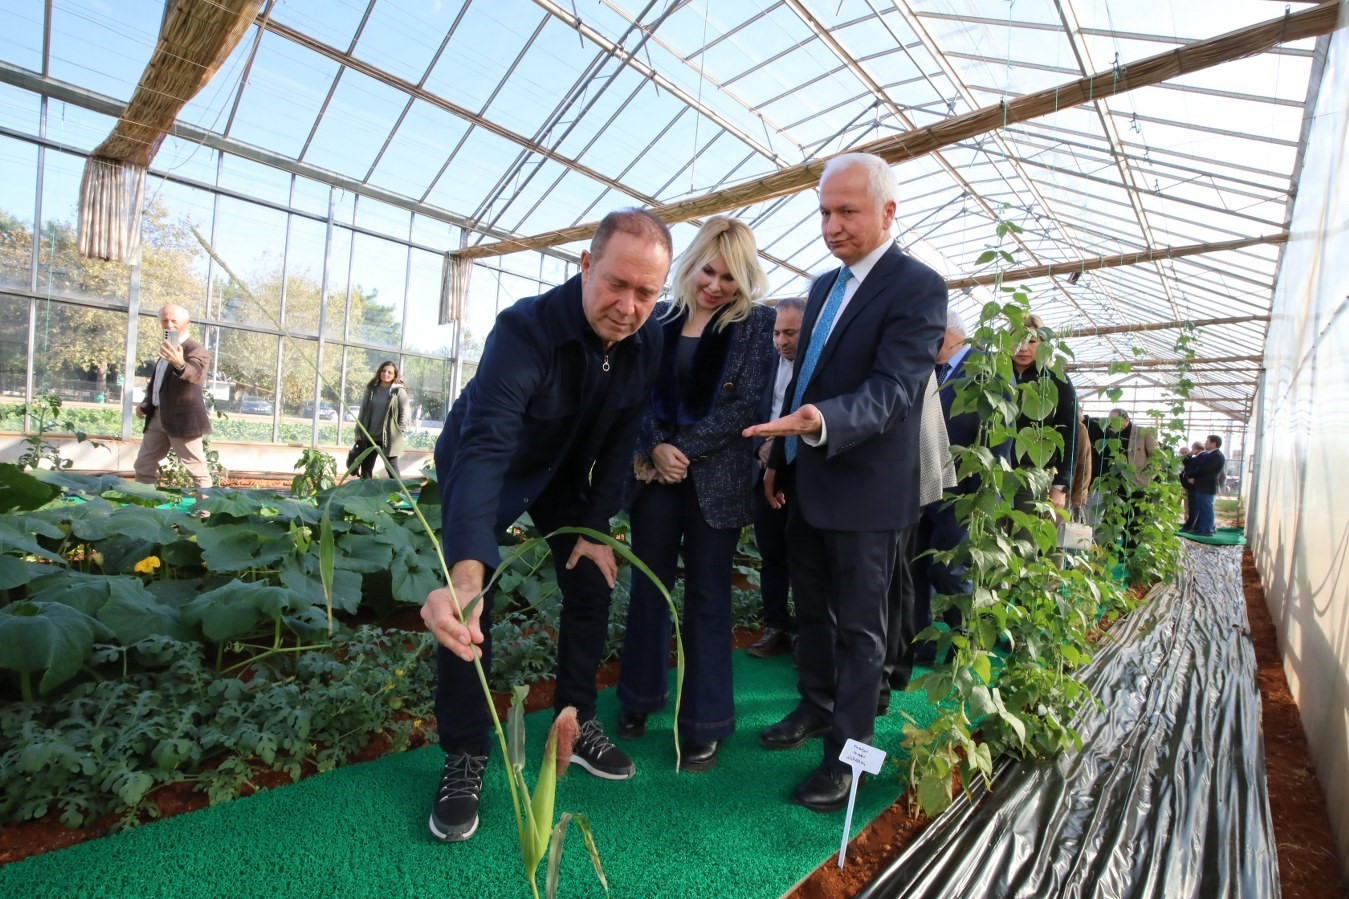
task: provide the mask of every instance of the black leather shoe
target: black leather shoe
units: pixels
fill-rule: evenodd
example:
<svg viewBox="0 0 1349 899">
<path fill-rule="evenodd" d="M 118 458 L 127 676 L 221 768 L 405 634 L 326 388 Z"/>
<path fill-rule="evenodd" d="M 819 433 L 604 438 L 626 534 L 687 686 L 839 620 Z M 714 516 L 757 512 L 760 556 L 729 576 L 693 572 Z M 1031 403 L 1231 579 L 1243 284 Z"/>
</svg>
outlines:
<svg viewBox="0 0 1349 899">
<path fill-rule="evenodd" d="M 647 714 L 633 713 L 621 709 L 617 719 L 615 733 L 618 737 L 627 740 L 634 740 L 643 736 L 646 729 Z"/>
<path fill-rule="evenodd" d="M 888 716 L 889 710 L 889 703 L 888 699 L 882 699 L 878 704 L 876 710 L 876 717 L 884 717 Z"/>
<path fill-rule="evenodd" d="M 852 779 L 852 770 L 830 765 L 821 765 L 793 793 L 792 802 L 816 812 L 830 812 L 838 810 L 846 806 L 849 796 Z"/>
<path fill-rule="evenodd" d="M 787 630 L 771 627 L 765 627 L 760 637 L 748 648 L 747 653 L 751 656 L 758 658 L 769 658 L 786 652 L 792 648 L 792 636 Z"/>
<path fill-rule="evenodd" d="M 762 731 L 759 738 L 761 745 L 766 748 L 776 750 L 787 750 L 797 748 L 813 737 L 819 736 L 829 731 L 830 725 L 815 719 L 805 712 L 799 710 L 791 713 L 780 721 Z"/>
<path fill-rule="evenodd" d="M 715 766 L 720 740 L 703 741 L 694 739 L 687 739 L 682 742 L 680 766 L 683 771 L 703 771 Z"/>
</svg>

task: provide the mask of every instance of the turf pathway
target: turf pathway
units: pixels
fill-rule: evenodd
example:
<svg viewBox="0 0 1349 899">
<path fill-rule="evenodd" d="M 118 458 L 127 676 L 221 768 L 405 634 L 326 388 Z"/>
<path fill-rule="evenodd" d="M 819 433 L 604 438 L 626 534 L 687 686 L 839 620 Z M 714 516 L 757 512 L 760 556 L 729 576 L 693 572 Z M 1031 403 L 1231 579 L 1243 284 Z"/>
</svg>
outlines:
<svg viewBox="0 0 1349 899">
<path fill-rule="evenodd" d="M 144 825 L 122 833 L 0 867 L 0 896 L 34 898 L 87 896 L 198 898 L 202 897 L 528 897 L 500 752 L 493 753 L 478 835 L 464 844 L 444 845 L 430 838 L 426 821 L 444 755 L 435 746 L 351 766 L 215 807 Z M 736 651 L 734 671 L 739 730 L 723 747 L 714 770 L 692 774 L 675 772 L 669 712 L 651 716 L 645 738 L 622 746 L 635 758 L 638 774 L 627 782 L 606 782 L 573 767 L 559 783 L 556 812 L 580 812 L 590 817 L 613 897 L 778 897 L 839 849 L 844 812 L 820 815 L 788 803 L 790 792 L 820 760 L 821 744 L 817 739 L 794 751 L 770 752 L 759 747 L 756 734 L 794 707 L 796 678 L 787 655 L 763 661 Z M 574 825 L 564 848 L 559 896 L 604 896 Z M 924 726 L 933 713 L 921 693 L 892 696 L 890 716 L 877 721 L 877 745 L 891 752 L 899 746 L 905 711 Z M 900 794 L 899 771 L 890 765 L 859 791 L 854 834 Z M 551 714 L 529 715 L 529 779 L 532 784 Z M 618 709 L 611 689 L 600 695 L 599 713 L 611 731 Z M 546 860 L 538 874 L 541 893 Z"/>
</svg>

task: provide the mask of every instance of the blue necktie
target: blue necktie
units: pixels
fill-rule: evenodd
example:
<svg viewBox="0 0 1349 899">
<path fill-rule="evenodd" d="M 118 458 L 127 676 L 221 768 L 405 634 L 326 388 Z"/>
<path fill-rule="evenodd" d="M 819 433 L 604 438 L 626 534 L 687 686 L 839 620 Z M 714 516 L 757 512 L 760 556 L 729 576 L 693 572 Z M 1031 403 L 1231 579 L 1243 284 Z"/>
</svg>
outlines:
<svg viewBox="0 0 1349 899">
<path fill-rule="evenodd" d="M 853 277 L 849 267 L 845 266 L 840 269 L 834 285 L 814 326 L 797 380 L 796 387 L 788 413 L 794 412 L 800 407 L 804 391 L 812 376 L 826 343 L 833 323 L 842 305 L 847 283 Z M 797 454 L 798 438 L 794 435 L 787 437 L 784 446 L 786 461 L 792 464 Z"/>
</svg>

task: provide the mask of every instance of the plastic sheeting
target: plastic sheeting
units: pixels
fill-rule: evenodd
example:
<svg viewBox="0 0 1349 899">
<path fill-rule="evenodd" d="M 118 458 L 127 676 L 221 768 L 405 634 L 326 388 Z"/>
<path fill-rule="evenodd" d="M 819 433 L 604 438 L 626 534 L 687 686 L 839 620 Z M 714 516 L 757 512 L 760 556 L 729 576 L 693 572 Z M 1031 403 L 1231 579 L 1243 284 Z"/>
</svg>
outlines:
<svg viewBox="0 0 1349 899">
<path fill-rule="evenodd" d="M 979 789 L 944 812 L 900 858 L 859 894 L 863 897 L 1160 897 L 1278 897 L 1279 891 L 1276 854 L 1269 811 L 1256 665 L 1241 588 L 1239 547 L 1190 546 L 1179 584 L 1155 589 L 1147 601 L 1117 625 L 1083 676 L 1101 705 L 1084 710 L 1075 724 L 1084 741 L 1083 751 L 1044 762 L 1007 764 L 999 770 L 991 792 Z"/>
</svg>

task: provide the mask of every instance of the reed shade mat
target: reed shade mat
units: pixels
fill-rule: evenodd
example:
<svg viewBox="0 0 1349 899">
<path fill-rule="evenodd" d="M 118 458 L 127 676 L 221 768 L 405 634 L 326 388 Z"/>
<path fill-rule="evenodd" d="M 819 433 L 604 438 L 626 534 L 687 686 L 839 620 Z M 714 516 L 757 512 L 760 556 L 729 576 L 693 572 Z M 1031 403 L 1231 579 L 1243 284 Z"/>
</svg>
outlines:
<svg viewBox="0 0 1349 899">
<path fill-rule="evenodd" d="M 1213 536 L 1202 536 L 1183 531 L 1179 533 L 1184 538 L 1197 543 L 1219 546 L 1243 546 L 1247 543 L 1243 528 L 1217 528 Z"/>
<path fill-rule="evenodd" d="M 488 767 L 480 830 L 468 843 L 445 845 L 431 839 L 426 822 L 444 756 L 438 747 L 429 747 L 317 775 L 295 784 L 0 867 L 0 896 L 33 898 L 85 896 L 150 897 L 470 897 L 528 897 L 510 800 L 499 750 Z M 613 897 L 779 897 L 839 849 L 844 813 L 818 814 L 788 803 L 790 792 L 821 759 L 819 739 L 793 751 L 767 751 L 758 746 L 757 733 L 794 707 L 796 677 L 787 655 L 762 661 L 736 651 L 734 665 L 738 730 L 722 748 L 714 769 L 699 773 L 675 773 L 669 712 L 650 716 L 645 738 L 619 744 L 635 758 L 638 774 L 627 782 L 606 782 L 574 766 L 559 782 L 556 812 L 582 812 L 591 819 Z M 604 895 L 575 826 L 567 836 L 559 895 L 572 897 Z M 933 715 L 922 693 L 892 695 L 890 715 L 877 721 L 877 744 L 891 753 L 899 746 L 905 711 L 925 726 Z M 858 791 L 854 834 L 900 795 L 900 771 L 890 765 Z M 551 712 L 528 715 L 529 781 L 533 784 Z M 599 713 L 611 737 L 618 708 L 613 689 L 600 695 Z"/>
</svg>

